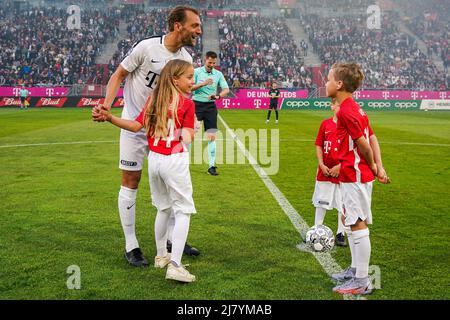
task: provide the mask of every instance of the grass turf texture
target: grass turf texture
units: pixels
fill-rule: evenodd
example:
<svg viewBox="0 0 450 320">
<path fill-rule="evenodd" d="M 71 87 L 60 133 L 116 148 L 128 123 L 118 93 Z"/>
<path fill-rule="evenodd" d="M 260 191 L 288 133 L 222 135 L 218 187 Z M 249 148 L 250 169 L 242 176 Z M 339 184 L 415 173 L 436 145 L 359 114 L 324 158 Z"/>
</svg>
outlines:
<svg viewBox="0 0 450 320">
<path fill-rule="evenodd" d="M 206 174 L 207 165 L 190 165 L 198 214 L 191 219 L 189 243 L 201 249 L 201 256 L 194 258 L 184 257 L 183 262 L 192 264 L 188 269 L 199 278 L 195 283 L 183 285 L 164 279 L 165 270 L 151 268 L 137 269 L 127 265 L 123 257 L 124 241 L 117 210 L 117 195 L 120 183 L 120 172 L 118 168 L 118 129 L 109 124 L 101 124 L 90 122 L 90 109 L 2 109 L 0 113 L 0 146 L 10 145 L 86 141 L 102 141 L 94 144 L 61 144 L 0 148 L 2 187 L 0 191 L 1 232 L 0 237 L 0 299 L 342 299 L 331 292 L 332 282 L 312 255 L 296 249 L 300 236 L 249 164 L 219 166 L 220 175 L 214 178 Z M 371 264 L 381 267 L 381 288 L 368 299 L 449 299 L 450 267 L 448 210 L 450 206 L 448 192 L 450 177 L 450 112 L 368 112 L 372 126 L 380 141 L 385 165 L 393 184 L 385 186 L 375 182 L 373 196 L 374 224 L 371 228 L 372 255 Z M 226 110 L 219 112 L 231 128 L 253 129 L 276 128 L 280 130 L 280 168 L 278 174 L 270 177 L 310 226 L 314 220 L 314 209 L 310 202 L 314 187 L 316 164 L 313 141 L 321 121 L 332 114 L 327 111 L 282 111 L 279 124 L 265 124 L 265 110 L 245 111 Z M 137 201 L 137 236 L 146 257 L 152 262 L 155 251 L 153 232 L 155 211 L 150 202 L 146 164 Z M 67 290 L 67 270 L 71 264 L 81 267 L 81 290 Z M 331 254 L 343 268 L 350 262 L 349 248 L 335 248 Z M 324 223 L 336 231 L 336 211 L 328 213 Z"/>
</svg>

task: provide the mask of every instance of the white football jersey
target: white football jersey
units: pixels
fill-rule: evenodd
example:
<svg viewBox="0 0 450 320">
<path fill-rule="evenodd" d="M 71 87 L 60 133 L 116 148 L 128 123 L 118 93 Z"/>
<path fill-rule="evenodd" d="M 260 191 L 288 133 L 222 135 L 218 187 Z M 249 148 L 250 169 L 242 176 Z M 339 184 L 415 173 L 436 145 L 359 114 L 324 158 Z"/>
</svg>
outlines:
<svg viewBox="0 0 450 320">
<path fill-rule="evenodd" d="M 140 114 L 148 98 L 151 94 L 156 86 L 161 71 L 168 61 L 176 59 L 181 59 L 192 63 L 193 59 L 186 49 L 183 47 L 174 53 L 170 52 L 164 45 L 165 36 L 157 36 L 149 38 L 136 42 L 130 50 L 127 55 L 121 63 L 121 66 L 129 72 L 130 72 L 125 81 L 124 92 L 124 106 L 122 114 L 122 118 L 126 119 L 133 120 Z"/>
</svg>

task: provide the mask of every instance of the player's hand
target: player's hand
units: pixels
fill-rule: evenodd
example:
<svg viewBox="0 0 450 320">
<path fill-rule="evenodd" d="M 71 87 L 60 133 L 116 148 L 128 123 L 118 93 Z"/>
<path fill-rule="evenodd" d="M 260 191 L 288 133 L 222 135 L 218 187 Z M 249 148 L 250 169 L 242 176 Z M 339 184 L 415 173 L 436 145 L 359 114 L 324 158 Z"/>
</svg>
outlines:
<svg viewBox="0 0 450 320">
<path fill-rule="evenodd" d="M 209 78 L 203 82 L 203 84 L 204 86 L 211 85 L 214 83 L 213 79 L 211 78 Z"/>
<path fill-rule="evenodd" d="M 100 122 L 109 121 L 111 118 L 110 108 L 107 107 L 103 105 L 98 105 L 92 109 L 92 117 L 93 121 Z"/>
<path fill-rule="evenodd" d="M 94 106 L 96 107 L 92 108 L 91 115 L 92 113 L 92 120 L 96 122 L 104 122 L 106 120 L 102 114 L 101 115 L 101 110 L 98 106 Z"/>
<path fill-rule="evenodd" d="M 378 176 L 378 168 L 376 164 L 374 162 L 373 165 L 370 166 L 371 171 L 372 171 L 375 176 Z"/>
<path fill-rule="evenodd" d="M 339 176 L 340 169 L 340 165 L 339 164 L 330 169 L 329 173 L 331 177 L 336 178 Z"/>
<path fill-rule="evenodd" d="M 379 182 L 384 184 L 388 184 L 390 183 L 390 179 L 387 174 L 384 168 L 382 167 L 378 167 L 377 177 Z"/>
<path fill-rule="evenodd" d="M 218 95 L 211 95 L 210 98 L 210 100 L 214 101 L 215 100 L 219 100 L 220 98 L 220 96 Z"/>
<path fill-rule="evenodd" d="M 320 168 L 325 176 L 328 176 L 326 177 L 330 176 L 330 169 L 325 165 L 320 165 Z"/>
</svg>

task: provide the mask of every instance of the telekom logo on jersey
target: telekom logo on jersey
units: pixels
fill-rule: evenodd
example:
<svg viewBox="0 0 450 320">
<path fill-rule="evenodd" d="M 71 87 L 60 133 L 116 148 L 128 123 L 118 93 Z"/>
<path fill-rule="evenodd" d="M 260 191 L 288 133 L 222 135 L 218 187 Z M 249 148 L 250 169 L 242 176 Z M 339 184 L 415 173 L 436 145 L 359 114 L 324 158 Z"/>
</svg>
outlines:
<svg viewBox="0 0 450 320">
<path fill-rule="evenodd" d="M 324 153 L 327 154 L 328 154 L 328 151 L 331 150 L 331 141 L 324 141 Z"/>
<path fill-rule="evenodd" d="M 147 83 L 146 84 L 147 87 L 153 90 L 156 86 L 157 82 L 159 78 L 159 74 L 156 73 L 152 71 L 149 71 L 145 79 Z"/>
</svg>

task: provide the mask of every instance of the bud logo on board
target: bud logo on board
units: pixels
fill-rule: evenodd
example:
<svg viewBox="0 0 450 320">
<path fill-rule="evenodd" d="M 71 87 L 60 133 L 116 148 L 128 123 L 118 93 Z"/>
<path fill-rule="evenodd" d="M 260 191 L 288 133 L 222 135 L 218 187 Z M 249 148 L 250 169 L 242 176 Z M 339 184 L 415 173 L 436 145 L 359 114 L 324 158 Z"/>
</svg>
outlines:
<svg viewBox="0 0 450 320">
<path fill-rule="evenodd" d="M 77 105 L 77 107 L 92 107 L 100 105 L 98 104 L 103 104 L 105 99 L 103 98 L 96 99 L 88 98 L 82 98 Z"/>
<path fill-rule="evenodd" d="M 68 98 L 42 98 L 37 102 L 36 107 L 42 107 L 51 106 L 61 108 L 65 103 L 67 99 Z"/>
<path fill-rule="evenodd" d="M 12 98 L 5 97 L 0 100 L 0 107 L 21 106 L 20 98 L 16 98 L 10 97 Z"/>
</svg>

